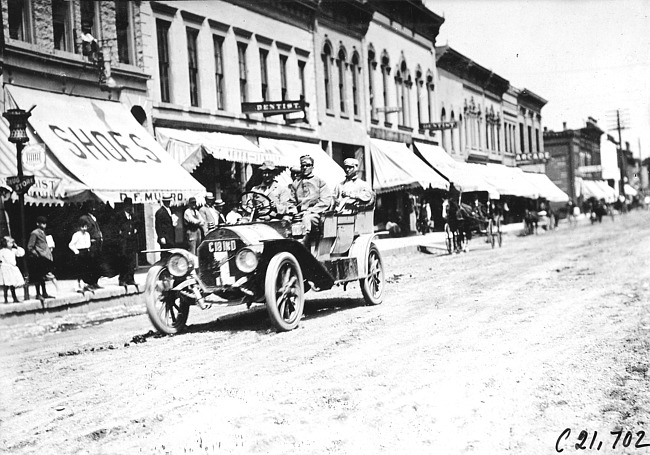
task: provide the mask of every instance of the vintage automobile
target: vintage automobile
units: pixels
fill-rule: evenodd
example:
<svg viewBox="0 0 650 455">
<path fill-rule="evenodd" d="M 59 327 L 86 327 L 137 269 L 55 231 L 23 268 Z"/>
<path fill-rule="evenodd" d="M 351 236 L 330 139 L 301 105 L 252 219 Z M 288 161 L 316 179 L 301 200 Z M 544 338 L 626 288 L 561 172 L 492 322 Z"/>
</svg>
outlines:
<svg viewBox="0 0 650 455">
<path fill-rule="evenodd" d="M 382 257 L 373 240 L 373 210 L 343 213 L 325 213 L 318 238 L 309 249 L 301 243 L 302 223 L 289 220 L 267 220 L 272 209 L 272 202 L 262 193 L 248 192 L 242 196 L 242 207 L 251 221 L 239 224 L 219 226 L 207 234 L 197 251 L 198 257 L 182 249 L 161 250 L 166 257 L 157 262 L 148 272 L 145 291 L 146 307 L 150 319 L 157 330 L 166 334 L 175 334 L 185 328 L 191 305 L 206 309 L 213 305 L 246 305 L 265 304 L 272 322 L 279 331 L 287 331 L 297 328 L 302 317 L 306 292 L 327 290 L 337 285 L 344 286 L 358 280 L 366 304 L 374 305 L 381 304 L 385 282 Z"/>
</svg>

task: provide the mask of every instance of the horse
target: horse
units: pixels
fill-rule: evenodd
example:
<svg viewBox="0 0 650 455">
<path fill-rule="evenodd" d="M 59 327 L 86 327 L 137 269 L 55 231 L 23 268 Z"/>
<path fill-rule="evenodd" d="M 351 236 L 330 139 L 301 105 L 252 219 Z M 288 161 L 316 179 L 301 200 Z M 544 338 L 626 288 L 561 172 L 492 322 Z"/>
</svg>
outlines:
<svg viewBox="0 0 650 455">
<path fill-rule="evenodd" d="M 458 253 L 461 252 L 467 252 L 469 248 L 469 243 L 472 237 L 472 232 L 476 230 L 480 227 L 479 223 L 481 216 L 477 209 L 467 204 L 462 203 L 458 204 L 452 203 L 449 207 L 448 223 L 453 236 L 454 251 Z"/>
<path fill-rule="evenodd" d="M 540 219 L 538 211 L 526 209 L 524 216 L 524 231 L 525 235 L 533 234 L 533 233 L 537 234 L 539 219 Z"/>
</svg>

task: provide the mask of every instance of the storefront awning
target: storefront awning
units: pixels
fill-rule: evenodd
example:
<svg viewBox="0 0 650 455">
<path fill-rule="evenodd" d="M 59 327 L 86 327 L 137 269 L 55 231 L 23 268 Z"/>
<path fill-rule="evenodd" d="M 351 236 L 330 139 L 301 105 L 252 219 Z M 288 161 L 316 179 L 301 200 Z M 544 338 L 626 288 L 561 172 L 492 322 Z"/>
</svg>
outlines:
<svg viewBox="0 0 650 455">
<path fill-rule="evenodd" d="M 425 189 L 432 188 L 449 189 L 449 182 L 428 166 L 402 143 L 370 138 L 370 149 L 372 162 L 373 188 L 378 193 L 394 191 L 412 187 L 420 186 Z"/>
<path fill-rule="evenodd" d="M 604 199 L 607 203 L 613 202 L 617 200 L 618 194 L 616 190 L 608 185 L 606 181 L 602 180 L 592 180 L 580 179 L 580 192 L 584 199 L 594 198 L 598 200 Z"/>
<path fill-rule="evenodd" d="M 171 193 L 176 202 L 180 202 L 192 196 L 202 196 L 206 189 L 178 165 L 120 103 L 52 93 L 8 85 L 6 89 L 15 104 L 24 109 L 36 104 L 28 123 L 48 149 L 45 165 L 52 173 L 58 172 L 56 168 L 80 183 L 78 188 L 64 188 L 63 202 L 73 202 L 91 197 L 89 193 L 106 202 L 119 202 L 128 196 L 136 203 L 154 202 L 160 199 L 163 193 Z"/>
<path fill-rule="evenodd" d="M 318 144 L 287 140 L 282 140 L 266 138 L 259 138 L 259 144 L 261 148 L 276 157 L 276 164 L 280 166 L 292 167 L 300 165 L 300 157 L 304 155 L 310 155 L 314 160 L 314 174 L 322 178 L 332 190 L 337 184 L 342 182 L 345 178 L 345 172 Z"/>
<path fill-rule="evenodd" d="M 566 202 L 569 200 L 569 196 L 550 180 L 547 175 L 536 173 L 525 173 L 526 179 L 538 188 L 540 197 L 544 198 L 551 202 Z"/>
<path fill-rule="evenodd" d="M 164 128 L 156 128 L 156 136 L 159 143 L 171 156 L 189 172 L 194 171 L 207 155 L 212 155 L 215 159 L 249 164 L 260 165 L 265 161 L 271 161 L 278 165 L 278 155 L 262 149 L 243 136 L 218 132 L 210 132 Z"/>
<path fill-rule="evenodd" d="M 471 166 L 481 174 L 491 185 L 495 186 L 501 195 L 507 195 L 535 199 L 539 198 L 539 191 L 533 184 L 527 181 L 523 172 L 521 169 L 498 164 L 489 163 L 487 164 L 471 164 Z"/>
<path fill-rule="evenodd" d="M 457 187 L 460 191 L 467 192 L 484 191 L 488 192 L 491 199 L 497 199 L 501 196 L 498 191 L 494 186 L 487 182 L 483 176 L 466 163 L 454 160 L 442 147 L 418 142 L 414 142 L 416 149 L 422 157 L 424 161 Z"/>
</svg>

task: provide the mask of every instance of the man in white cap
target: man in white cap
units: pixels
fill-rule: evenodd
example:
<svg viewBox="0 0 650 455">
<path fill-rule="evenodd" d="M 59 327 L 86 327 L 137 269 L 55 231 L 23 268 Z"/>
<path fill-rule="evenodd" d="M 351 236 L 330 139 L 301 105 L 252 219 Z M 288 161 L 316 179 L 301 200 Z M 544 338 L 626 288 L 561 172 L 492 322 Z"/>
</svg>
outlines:
<svg viewBox="0 0 650 455">
<path fill-rule="evenodd" d="M 205 222 L 198 210 L 196 199 L 195 197 L 190 197 L 188 201 L 188 207 L 184 213 L 184 222 L 186 237 L 187 250 L 196 256 L 197 249 L 202 239 L 201 234 L 205 224 Z"/>
<path fill-rule="evenodd" d="M 223 210 L 224 202 L 220 199 L 217 201 L 213 193 L 209 192 L 206 195 L 206 204 L 199 209 L 199 212 L 205 222 L 202 227 L 204 237 L 210 231 L 214 229 L 218 226 L 225 223 L 225 218 L 221 211 Z"/>
<path fill-rule="evenodd" d="M 252 191 L 263 194 L 269 198 L 272 204 L 270 213 L 259 218 L 264 219 L 281 218 L 291 212 L 291 194 L 288 188 L 280 186 L 275 180 L 276 174 L 276 166 L 270 161 L 265 161 L 259 169 L 262 175 L 262 183 L 252 188 Z"/>
<path fill-rule="evenodd" d="M 348 158 L 344 160 L 344 168 L 346 175 L 346 179 L 335 187 L 334 195 L 336 203 L 336 211 L 358 211 L 369 210 L 374 207 L 375 199 L 375 195 L 369 184 L 363 180 L 358 176 L 359 168 L 359 160 L 352 158 Z"/>
<path fill-rule="evenodd" d="M 309 155 L 305 155 L 300 158 L 301 177 L 295 181 L 292 186 L 293 190 L 292 202 L 298 210 L 298 214 L 305 228 L 306 234 L 302 242 L 306 246 L 310 246 L 312 241 L 316 239 L 318 230 L 320 226 L 321 214 L 331 208 L 333 200 L 331 192 L 325 181 L 313 174 L 314 162 L 313 158 Z"/>
</svg>

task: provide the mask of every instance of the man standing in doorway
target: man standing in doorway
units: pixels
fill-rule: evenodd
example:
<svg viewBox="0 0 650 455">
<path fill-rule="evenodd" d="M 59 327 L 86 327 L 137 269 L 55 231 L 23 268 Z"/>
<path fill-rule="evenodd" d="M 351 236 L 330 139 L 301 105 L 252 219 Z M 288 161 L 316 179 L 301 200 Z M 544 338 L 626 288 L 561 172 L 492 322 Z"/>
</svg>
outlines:
<svg viewBox="0 0 650 455">
<path fill-rule="evenodd" d="M 117 217 L 119 242 L 119 250 L 118 254 L 119 258 L 119 285 L 135 285 L 134 274 L 136 267 L 136 257 L 138 249 L 137 235 L 138 233 L 138 224 L 134 217 L 132 198 L 126 197 L 123 202 L 123 206 Z"/>
<path fill-rule="evenodd" d="M 155 212 L 155 230 L 160 248 L 167 249 L 175 248 L 175 228 L 178 218 L 172 212 L 170 207 L 172 198 L 171 195 L 166 194 L 162 196 L 162 206 Z"/>
<path fill-rule="evenodd" d="M 84 224 L 88 225 L 88 234 L 90 235 L 91 243 L 89 254 L 89 263 L 90 269 L 88 275 L 89 282 L 87 283 L 89 289 L 100 289 L 98 281 L 101 276 L 104 265 L 102 250 L 103 248 L 103 235 L 97 220 L 96 215 L 97 206 L 95 200 L 88 200 L 83 205 L 85 214 L 79 218 L 79 225 Z"/>
</svg>

